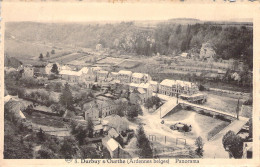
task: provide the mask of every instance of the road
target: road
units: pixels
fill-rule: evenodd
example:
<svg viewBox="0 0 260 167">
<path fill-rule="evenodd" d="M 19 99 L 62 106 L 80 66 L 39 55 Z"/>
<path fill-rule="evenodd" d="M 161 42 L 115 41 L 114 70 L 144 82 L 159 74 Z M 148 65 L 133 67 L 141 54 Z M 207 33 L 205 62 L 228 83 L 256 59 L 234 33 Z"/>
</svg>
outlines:
<svg viewBox="0 0 260 167">
<path fill-rule="evenodd" d="M 238 133 L 243 126 L 248 122 L 249 118 L 240 117 L 240 120 L 236 120 L 234 121 L 224 129 L 221 131 L 209 141 L 204 145 L 204 158 L 229 158 L 228 152 L 225 151 L 222 142 L 222 137 L 230 130 L 234 132 L 234 133 Z"/>
<path fill-rule="evenodd" d="M 233 132 L 238 133 L 241 128 L 248 122 L 249 118 L 242 117 L 241 116 L 239 120 L 235 120 L 229 125 L 221 131 L 209 141 L 204 141 L 204 154 L 203 158 L 229 158 L 228 152 L 225 151 L 222 142 L 222 137 L 230 130 L 235 131 Z M 167 126 L 161 123 L 160 115 L 160 111 L 159 109 L 157 110 L 153 113 L 152 114 L 147 111 L 148 110 L 143 107 L 142 107 L 144 115 L 141 118 L 145 124 L 144 128 L 147 134 L 155 134 L 161 136 L 166 136 L 168 140 L 173 141 L 177 138 L 186 138 L 187 144 L 193 146 L 194 148 L 194 143 L 195 141 L 186 137 L 181 133 L 175 131 L 169 130 L 171 129 Z M 200 136 L 202 130 L 197 124 L 194 118 L 195 114 L 196 113 L 192 114 L 187 118 L 183 120 L 178 120 L 181 122 L 188 122 L 193 125 L 192 130 L 192 131 L 196 133 L 197 136 Z M 176 101 L 176 98 L 171 97 L 163 95 L 157 95 L 164 100 L 169 101 Z M 173 124 L 177 122 L 175 122 L 167 121 L 167 124 Z M 161 144 L 168 144 L 161 141 L 160 140 Z M 172 142 L 168 142 L 169 145 Z"/>
</svg>

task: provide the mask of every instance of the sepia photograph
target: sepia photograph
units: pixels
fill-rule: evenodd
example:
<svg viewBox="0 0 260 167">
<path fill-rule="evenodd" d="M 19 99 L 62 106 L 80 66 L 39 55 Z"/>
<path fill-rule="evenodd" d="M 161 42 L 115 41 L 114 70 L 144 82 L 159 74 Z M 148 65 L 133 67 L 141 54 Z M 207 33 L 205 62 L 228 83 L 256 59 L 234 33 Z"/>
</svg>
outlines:
<svg viewBox="0 0 260 167">
<path fill-rule="evenodd" d="M 169 159 L 176 159 L 176 163 L 198 163 L 200 159 L 252 159 L 254 155 L 253 124 L 253 40 L 254 22 L 252 17 L 245 18 L 234 15 L 227 17 L 205 17 L 178 15 L 172 14 L 164 18 L 111 19 L 76 19 L 72 21 L 73 16 L 66 21 L 42 19 L 12 19 L 8 20 L 3 17 L 4 25 L 4 137 L 3 159 L 64 159 L 68 160 L 81 159 L 81 164 L 90 162 L 99 163 L 99 159 L 121 159 L 131 159 L 132 163 L 168 163 Z"/>
</svg>

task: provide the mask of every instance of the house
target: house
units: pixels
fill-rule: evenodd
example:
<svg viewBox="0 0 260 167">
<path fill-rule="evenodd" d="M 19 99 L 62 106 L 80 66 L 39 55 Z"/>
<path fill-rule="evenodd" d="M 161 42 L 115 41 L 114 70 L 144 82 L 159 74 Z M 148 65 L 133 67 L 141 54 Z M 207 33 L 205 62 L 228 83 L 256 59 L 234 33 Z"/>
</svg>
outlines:
<svg viewBox="0 0 260 167">
<path fill-rule="evenodd" d="M 121 117 L 117 115 L 112 115 L 108 116 L 102 119 L 102 124 L 104 127 L 104 131 L 107 131 L 107 133 L 109 129 L 114 128 L 118 133 L 125 132 L 129 129 L 129 124 L 128 120 L 124 117 Z"/>
<path fill-rule="evenodd" d="M 42 63 L 38 64 L 34 64 L 33 66 L 34 70 L 34 76 L 42 76 L 46 75 L 46 71 L 45 70 L 46 64 Z"/>
<path fill-rule="evenodd" d="M 115 139 L 119 137 L 119 133 L 113 128 L 112 128 L 108 131 L 108 135 L 110 138 L 114 138 Z"/>
<path fill-rule="evenodd" d="M 117 80 L 118 78 L 118 72 L 111 72 L 108 74 L 108 78 L 111 78 L 113 80 Z"/>
<path fill-rule="evenodd" d="M 144 75 L 145 74 L 139 73 L 134 73 L 132 74 L 131 83 L 141 84 L 139 83 L 145 82 L 143 81 Z"/>
<path fill-rule="evenodd" d="M 155 93 L 159 92 L 158 91 L 159 86 L 158 82 L 154 81 L 150 81 L 149 83 L 151 87 L 151 90 Z"/>
<path fill-rule="evenodd" d="M 172 80 L 166 79 L 162 81 L 159 86 L 159 93 L 165 95 L 170 96 L 174 96 L 178 93 L 174 91 L 173 92 L 173 87 L 177 85 L 175 80 Z"/>
<path fill-rule="evenodd" d="M 104 100 L 96 99 L 98 100 L 87 103 L 83 105 L 83 109 L 85 112 L 85 118 L 86 120 L 89 116 L 92 120 L 98 120 L 99 118 L 103 118 L 105 117 L 116 113 L 116 110 L 118 106 L 113 100 Z"/>
<path fill-rule="evenodd" d="M 94 135 L 99 135 L 103 133 L 103 125 L 101 124 L 97 125 L 96 124 L 93 128 L 93 135 L 96 136 Z"/>
<path fill-rule="evenodd" d="M 184 58 L 188 58 L 188 53 L 185 52 L 180 55 L 180 56 Z"/>
<path fill-rule="evenodd" d="M 195 84 L 191 82 L 189 82 L 177 80 L 172 80 L 166 79 L 162 81 L 159 86 L 159 93 L 162 94 L 169 96 L 177 96 L 177 94 L 186 94 L 190 95 L 194 94 L 198 92 L 198 86 Z"/>
<path fill-rule="evenodd" d="M 97 52 L 98 51 L 102 50 L 102 44 L 97 44 L 96 47 Z"/>
<path fill-rule="evenodd" d="M 100 70 L 101 71 L 97 71 L 97 80 L 100 81 L 104 81 L 108 78 L 108 74 L 109 72 L 108 71 Z"/>
<path fill-rule="evenodd" d="M 97 104 L 100 111 L 100 117 L 104 118 L 105 117 L 116 113 L 116 110 L 118 106 L 113 100 L 107 100 L 101 101 L 103 100 L 97 100 Z"/>
<path fill-rule="evenodd" d="M 139 87 L 137 86 L 141 85 L 136 83 L 131 82 L 129 85 L 129 88 L 130 92 L 131 92 L 137 88 Z"/>
<path fill-rule="evenodd" d="M 177 85 L 177 89 L 175 89 L 179 91 L 179 93 L 184 94 L 190 95 L 194 94 L 198 92 L 198 86 L 194 83 L 185 81 L 177 80 L 176 81 Z"/>
<path fill-rule="evenodd" d="M 100 111 L 97 106 L 95 102 L 93 100 L 92 102 L 84 104 L 83 107 L 84 112 L 85 110 L 85 120 L 89 120 L 87 119 L 90 118 L 93 120 L 99 120 L 100 116 Z"/>
<path fill-rule="evenodd" d="M 134 83 L 138 84 L 145 83 L 149 82 L 151 79 L 150 75 L 149 74 L 137 73 L 133 73 L 132 75 L 131 82 Z"/>
<path fill-rule="evenodd" d="M 119 157 L 119 153 L 120 149 L 122 149 L 121 145 L 114 139 L 109 137 L 110 136 L 105 136 L 107 137 L 102 138 L 102 144 L 105 148 L 106 147 L 110 154 L 111 158 L 115 158 Z"/>
<path fill-rule="evenodd" d="M 80 75 L 80 80 L 79 80 L 80 82 L 85 84 L 87 88 L 91 88 L 96 80 L 96 75 L 94 73 L 92 68 L 84 67 L 79 71 Z"/>
<path fill-rule="evenodd" d="M 148 98 L 152 97 L 152 93 L 149 93 L 149 90 L 145 90 L 144 88 L 140 87 L 137 88 L 131 93 L 129 99 L 130 97 L 130 102 L 134 104 L 140 104 L 145 103 Z"/>
<path fill-rule="evenodd" d="M 95 73 L 93 74 L 97 74 L 97 72 L 103 70 L 101 67 L 91 67 L 93 72 Z"/>
<path fill-rule="evenodd" d="M 130 83 L 131 81 L 132 72 L 130 71 L 120 70 L 118 73 L 118 80 L 120 80 L 120 83 Z"/>
<path fill-rule="evenodd" d="M 27 65 L 23 67 L 23 70 L 22 77 L 28 78 L 26 77 L 34 77 L 34 69 L 31 65 Z"/>
<path fill-rule="evenodd" d="M 77 71 L 66 70 L 62 70 L 61 72 L 60 70 L 60 74 L 61 78 L 69 82 L 74 82 L 74 83 L 79 81 L 80 80 L 80 76 L 81 74 Z"/>
</svg>

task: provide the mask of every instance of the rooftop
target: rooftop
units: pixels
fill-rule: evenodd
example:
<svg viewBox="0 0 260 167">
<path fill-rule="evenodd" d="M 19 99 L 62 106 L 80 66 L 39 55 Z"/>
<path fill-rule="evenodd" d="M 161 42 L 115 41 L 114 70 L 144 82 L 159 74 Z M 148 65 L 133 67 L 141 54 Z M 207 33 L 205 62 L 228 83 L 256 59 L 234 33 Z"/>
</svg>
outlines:
<svg viewBox="0 0 260 167">
<path fill-rule="evenodd" d="M 157 85 L 159 83 L 156 81 L 150 81 L 149 83 L 152 85 Z"/>
<path fill-rule="evenodd" d="M 159 84 L 161 85 L 171 87 L 177 83 L 175 82 L 177 81 L 173 80 L 166 79 L 164 80 Z"/>
<path fill-rule="evenodd" d="M 81 72 L 77 71 L 65 70 L 60 71 L 60 74 L 63 75 L 67 75 L 80 76 L 81 74 Z"/>
<path fill-rule="evenodd" d="M 144 75 L 145 74 L 139 73 L 134 73 L 133 72 L 132 77 L 138 78 L 142 78 Z"/>
<path fill-rule="evenodd" d="M 119 143 L 112 138 L 110 138 L 107 142 L 107 146 L 109 150 L 114 151 L 119 147 L 120 147 Z"/>
<path fill-rule="evenodd" d="M 132 72 L 130 71 L 121 70 L 117 73 L 119 74 L 130 75 L 132 75 Z"/>
</svg>

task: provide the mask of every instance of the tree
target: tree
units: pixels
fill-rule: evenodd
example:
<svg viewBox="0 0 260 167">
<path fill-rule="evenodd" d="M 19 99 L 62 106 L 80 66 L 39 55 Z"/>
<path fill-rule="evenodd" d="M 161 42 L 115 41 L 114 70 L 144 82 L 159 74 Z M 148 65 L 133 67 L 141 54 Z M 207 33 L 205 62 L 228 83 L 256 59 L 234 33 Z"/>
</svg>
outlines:
<svg viewBox="0 0 260 167">
<path fill-rule="evenodd" d="M 47 58 L 51 57 L 50 56 L 49 52 L 47 52 L 46 55 Z"/>
<path fill-rule="evenodd" d="M 160 101 L 161 102 L 160 98 L 156 96 L 152 96 L 151 98 L 148 98 L 144 105 L 145 107 L 149 109 L 150 108 L 152 108 L 155 104 L 157 109 L 160 105 Z"/>
<path fill-rule="evenodd" d="M 55 50 L 53 49 L 51 52 L 51 54 L 55 54 Z"/>
<path fill-rule="evenodd" d="M 237 158 L 235 159 L 240 158 L 241 158 L 243 154 L 243 140 L 240 136 L 236 135 L 233 131 L 229 131 L 223 136 L 222 140 L 223 148 L 224 146 L 225 150 L 229 152 L 230 157 Z"/>
<path fill-rule="evenodd" d="M 127 109 L 127 114 L 126 114 L 128 118 L 133 119 L 133 118 L 138 116 L 138 114 L 142 115 L 143 113 L 142 114 L 142 110 L 140 106 L 141 105 L 135 104 L 133 105 L 131 105 L 127 106 L 127 107 L 126 111 Z"/>
<path fill-rule="evenodd" d="M 120 116 L 121 117 L 125 116 L 125 111 L 127 107 L 127 103 L 123 102 L 120 102 L 116 109 L 116 114 Z"/>
<path fill-rule="evenodd" d="M 87 136 L 87 129 L 86 128 L 82 126 L 78 126 L 76 129 L 75 139 L 76 137 L 76 139 L 79 143 L 79 145 L 83 145 L 85 141 L 85 139 Z"/>
<path fill-rule="evenodd" d="M 248 135 L 249 140 L 252 140 L 253 134 L 252 135 L 253 129 L 252 123 L 252 119 L 251 117 L 248 123 L 249 125 L 249 137 Z"/>
<path fill-rule="evenodd" d="M 94 129 L 93 131 L 94 125 L 90 117 L 88 117 L 87 124 L 87 129 L 88 137 L 92 137 L 91 138 L 93 137 L 93 133 Z"/>
<path fill-rule="evenodd" d="M 76 154 L 76 150 L 75 145 L 74 146 L 75 140 L 73 138 L 69 137 L 67 138 L 65 138 L 62 145 L 61 144 L 61 148 L 60 151 L 62 156 L 63 156 L 62 158 L 68 159 L 72 159 L 75 154 Z"/>
<path fill-rule="evenodd" d="M 45 140 L 45 135 L 42 129 L 40 128 L 39 132 L 37 132 L 37 136 L 38 136 L 40 142 L 44 142 Z"/>
<path fill-rule="evenodd" d="M 51 72 L 55 74 L 59 74 L 58 68 L 57 64 L 53 64 L 51 71 Z"/>
<path fill-rule="evenodd" d="M 39 57 L 39 58 L 42 62 L 43 58 L 43 54 L 41 53 Z"/>
<path fill-rule="evenodd" d="M 137 146 L 140 150 L 139 154 L 140 156 L 140 158 L 152 158 L 153 156 L 153 150 L 152 150 L 150 142 L 146 136 L 142 125 L 139 125 L 137 131 L 137 136 L 136 134 L 137 142 Z"/>
<path fill-rule="evenodd" d="M 50 106 L 52 107 L 51 108 L 52 112 L 57 113 L 61 116 L 63 116 L 66 110 L 67 109 L 63 108 L 65 107 L 60 104 L 54 104 Z"/>
<path fill-rule="evenodd" d="M 54 153 L 50 150 L 43 148 L 45 149 L 41 149 L 38 151 L 38 155 L 37 158 L 40 159 L 51 159 L 55 158 L 55 157 Z"/>
<path fill-rule="evenodd" d="M 195 144 L 197 147 L 197 149 L 195 150 L 198 156 L 199 155 L 201 158 L 203 156 L 203 152 L 204 152 L 203 148 L 204 144 L 202 139 L 200 136 L 195 140 Z"/>
<path fill-rule="evenodd" d="M 73 109 L 73 101 L 74 103 L 72 93 L 70 89 L 70 87 L 68 83 L 66 83 L 64 88 L 61 93 L 59 101 L 60 101 L 60 103 L 68 109 Z"/>
</svg>

